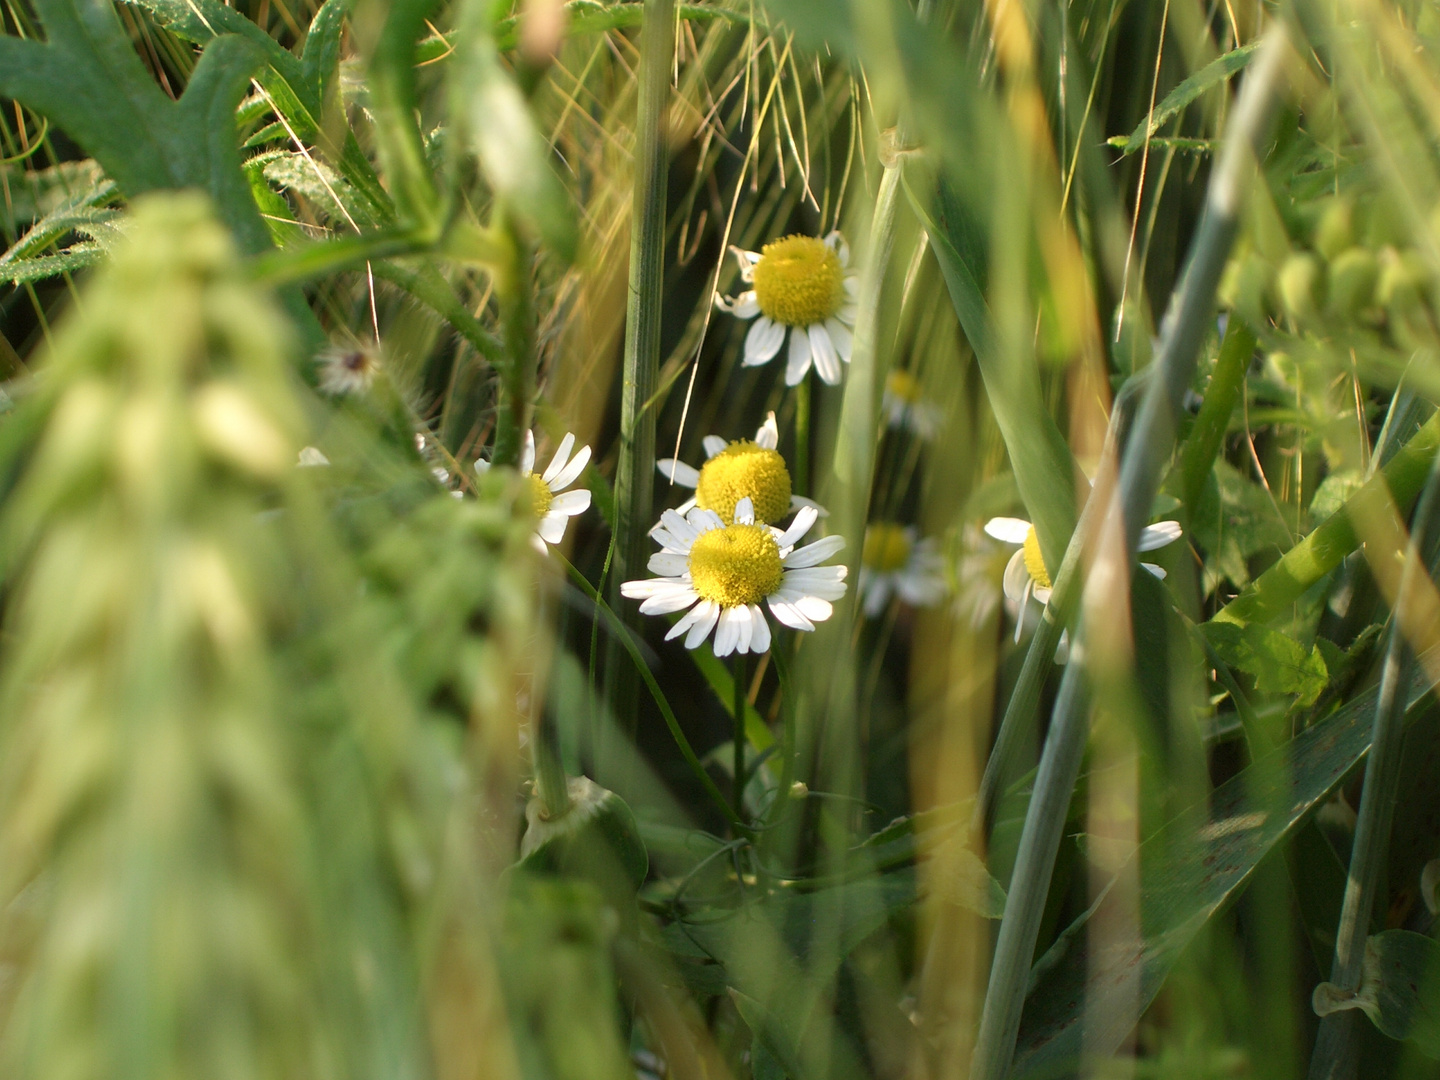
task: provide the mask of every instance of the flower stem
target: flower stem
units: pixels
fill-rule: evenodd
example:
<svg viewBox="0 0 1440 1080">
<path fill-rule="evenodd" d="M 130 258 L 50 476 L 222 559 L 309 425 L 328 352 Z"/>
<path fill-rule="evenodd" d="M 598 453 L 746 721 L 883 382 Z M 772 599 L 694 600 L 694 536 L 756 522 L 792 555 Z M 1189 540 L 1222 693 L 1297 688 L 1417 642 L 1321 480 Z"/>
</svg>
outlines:
<svg viewBox="0 0 1440 1080">
<path fill-rule="evenodd" d="M 1267 135 L 1289 47 L 1283 24 L 1277 20 L 1268 28 L 1266 43 L 1241 90 L 1225 146 L 1212 177 L 1203 216 L 1162 328 L 1161 341 L 1135 426 L 1125 452 L 1117 490 L 1104 497 L 1106 504 L 1096 516 L 1099 533 L 1122 540 L 1097 556 L 1086 585 L 1076 647 L 1059 690 L 1018 849 L 1005 912 L 997 938 L 970 1074 L 973 1080 L 1002 1080 L 1010 1071 L 1033 959 L 1060 841 L 1087 740 L 1090 696 L 1085 677 L 1084 645 L 1090 610 L 1112 619 L 1129 611 L 1115 612 L 1113 579 L 1132 567 L 1139 533 L 1149 515 L 1161 468 L 1171 455 L 1178 406 L 1192 375 L 1221 272 L 1238 228 L 1243 190 L 1253 172 L 1259 144 Z"/>
<path fill-rule="evenodd" d="M 809 496 L 810 474 L 811 381 L 806 377 L 795 387 L 796 401 L 795 428 L 796 438 L 794 492 L 802 496 Z"/>
<path fill-rule="evenodd" d="M 524 431 L 528 429 L 535 368 L 533 313 L 529 292 L 531 255 L 528 247 L 508 221 L 502 229 L 511 249 L 507 268 L 496 275 L 495 284 L 499 302 L 506 359 L 501 371 L 496 434 L 491 460 L 494 465 L 512 466 L 519 462 Z"/>
<path fill-rule="evenodd" d="M 674 0 L 645 0 L 644 8 L 634 156 L 635 175 L 632 208 L 628 299 L 624 346 L 619 448 L 614 487 L 616 554 L 612 596 L 618 597 L 620 585 L 638 573 L 646 562 L 647 532 L 651 524 L 653 476 L 655 465 L 655 414 L 648 406 L 658 379 L 662 309 L 667 160 L 661 129 L 670 87 L 670 71 L 674 48 Z M 633 733 L 638 688 L 626 667 L 613 662 L 610 666 L 610 697 L 617 721 Z"/>
<path fill-rule="evenodd" d="M 754 833 L 745 822 L 735 816 L 729 802 L 709 775 L 685 735 L 678 719 L 640 653 L 633 634 L 585 577 L 572 564 L 552 548 L 551 557 L 558 559 L 565 567 L 571 579 L 596 606 L 597 610 L 609 627 L 613 636 L 629 656 L 651 694 L 685 761 L 708 796 L 729 822 L 738 836 L 753 837 Z"/>
<path fill-rule="evenodd" d="M 743 822 L 745 818 L 744 798 L 745 780 L 745 708 L 747 701 L 746 677 L 747 671 L 746 654 L 736 652 L 733 661 L 734 699 L 733 722 L 733 769 L 732 798 L 735 817 Z"/>
</svg>

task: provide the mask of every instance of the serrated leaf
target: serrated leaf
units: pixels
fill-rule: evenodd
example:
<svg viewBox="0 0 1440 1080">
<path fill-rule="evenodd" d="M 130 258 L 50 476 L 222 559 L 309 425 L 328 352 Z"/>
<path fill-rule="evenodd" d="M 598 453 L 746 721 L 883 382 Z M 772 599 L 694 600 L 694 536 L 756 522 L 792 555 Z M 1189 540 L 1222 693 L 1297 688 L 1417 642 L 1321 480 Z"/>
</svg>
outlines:
<svg viewBox="0 0 1440 1080">
<path fill-rule="evenodd" d="M 0 283 L 18 284 L 45 279 L 92 266 L 104 257 L 105 251 L 100 245 L 92 243 L 80 243 L 70 247 L 60 254 L 6 262 L 0 260 Z"/>
<path fill-rule="evenodd" d="M 1256 689 L 1263 692 L 1295 696 L 1301 706 L 1313 703 L 1328 683 L 1329 673 L 1319 648 L 1307 649 L 1293 638 L 1262 626 L 1212 622 L 1202 625 L 1201 630 L 1216 652 L 1226 663 L 1254 676 Z"/>
</svg>

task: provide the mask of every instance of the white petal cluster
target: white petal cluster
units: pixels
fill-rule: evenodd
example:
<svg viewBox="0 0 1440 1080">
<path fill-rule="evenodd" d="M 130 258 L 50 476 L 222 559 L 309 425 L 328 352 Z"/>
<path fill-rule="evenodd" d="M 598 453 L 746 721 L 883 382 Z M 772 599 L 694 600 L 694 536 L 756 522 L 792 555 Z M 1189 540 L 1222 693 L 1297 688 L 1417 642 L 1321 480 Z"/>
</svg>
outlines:
<svg viewBox="0 0 1440 1080">
<path fill-rule="evenodd" d="M 548 509 L 538 518 L 533 544 L 541 554 L 548 554 L 548 545 L 559 544 L 563 539 L 569 519 L 582 513 L 590 507 L 592 495 L 588 489 L 567 490 L 583 472 L 591 457 L 591 448 L 585 445 L 572 455 L 576 439 L 572 433 L 566 433 L 545 470 L 536 481 L 550 493 Z M 527 431 L 519 465 L 522 476 L 533 477 L 536 457 L 536 441 L 533 431 Z M 482 459 L 475 462 L 476 472 L 482 474 L 489 469 L 490 463 Z"/>
</svg>

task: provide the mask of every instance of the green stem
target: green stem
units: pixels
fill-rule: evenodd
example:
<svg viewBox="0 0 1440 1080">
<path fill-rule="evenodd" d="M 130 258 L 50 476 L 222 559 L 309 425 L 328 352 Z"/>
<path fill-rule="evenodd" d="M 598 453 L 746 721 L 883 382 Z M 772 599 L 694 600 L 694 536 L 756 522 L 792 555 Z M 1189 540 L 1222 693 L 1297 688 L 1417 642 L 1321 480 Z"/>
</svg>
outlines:
<svg viewBox="0 0 1440 1080">
<path fill-rule="evenodd" d="M 745 818 L 744 798 L 745 778 L 745 752 L 746 738 L 744 717 L 747 698 L 746 679 L 747 669 L 746 656 L 737 652 L 733 660 L 734 700 L 733 723 L 733 768 L 732 795 L 734 815 L 743 822 Z"/>
<path fill-rule="evenodd" d="M 1193 374 L 1199 347 L 1212 312 L 1215 289 L 1238 227 L 1243 192 L 1268 129 L 1289 46 L 1283 24 L 1275 21 L 1267 33 L 1267 42 L 1242 89 L 1223 152 L 1211 179 L 1204 213 L 1162 329 L 1161 341 L 1132 435 L 1125 451 L 1118 488 L 1095 519 L 1100 528 L 1122 530 L 1125 567 L 1132 568 L 1140 530 L 1148 519 L 1161 468 L 1171 455 L 1176 414 Z M 971 1068 L 971 1080 L 1002 1080 L 1010 1071 L 1034 954 L 1059 846 L 1087 740 L 1090 696 L 1084 675 L 1083 647 L 1087 621 L 1084 612 L 1076 632 L 1077 648 L 1061 684 L 1027 813 L 996 945 Z M 1107 573 L 1093 568 L 1084 599 L 1085 609 L 1110 615 L 1115 607 L 1106 581 L 1120 570 L 1112 565 Z"/>
<path fill-rule="evenodd" d="M 794 763 L 797 739 L 797 727 L 789 660 L 786 656 L 783 643 L 777 641 L 772 645 L 771 656 L 776 669 L 781 695 L 782 730 L 781 755 L 778 791 L 771 817 L 770 824 L 779 819 L 780 808 L 789 796 L 789 790 L 794 780 Z"/>
<path fill-rule="evenodd" d="M 610 627 L 613 636 L 626 651 L 650 692 L 685 761 L 711 800 L 720 810 L 739 836 L 753 837 L 754 832 L 734 814 L 729 802 L 711 778 L 685 735 L 677 718 L 636 645 L 633 634 L 584 576 L 564 557 L 552 548 L 551 556 L 562 562 L 573 582 L 596 604 L 597 610 Z"/>
<path fill-rule="evenodd" d="M 533 723 L 533 745 L 532 749 L 539 795 L 545 805 L 547 817 L 552 820 L 561 817 L 570 809 L 571 801 L 568 792 L 568 782 L 556 747 L 552 745 L 547 727 L 542 718 L 537 717 Z"/>
<path fill-rule="evenodd" d="M 1179 472 L 1181 501 L 1191 514 L 1197 504 L 1224 438 L 1230 419 L 1243 388 L 1245 375 L 1256 346 L 1256 337 L 1238 316 L 1231 314 L 1201 409 L 1182 452 Z"/>
<path fill-rule="evenodd" d="M 495 441 L 491 459 L 492 464 L 512 466 L 519 461 L 525 432 L 529 426 L 535 367 L 533 313 L 530 295 L 530 250 L 513 226 L 507 222 L 504 230 L 512 249 L 508 267 L 505 272 L 495 275 L 506 357 L 501 373 Z"/>
<path fill-rule="evenodd" d="M 796 436 L 794 492 L 802 496 L 810 496 L 810 439 L 811 417 L 811 380 L 803 379 L 795 389 L 796 399 L 795 430 Z"/>
<path fill-rule="evenodd" d="M 1402 756 L 1406 694 L 1413 677 L 1415 658 L 1405 639 L 1404 622 L 1406 604 L 1426 571 L 1422 546 L 1432 547 L 1440 521 L 1440 467 L 1433 467 L 1416 518 L 1394 611 L 1358 814 L 1330 977 L 1332 989 L 1352 993 L 1360 990 L 1364 952 L 1374 913 L 1380 869 L 1388 855 L 1392 820 L 1398 794 Z M 1309 1072 L 1310 1080 L 1350 1080 L 1358 1073 L 1358 1017 L 1354 1009 L 1330 1013 L 1321 1019 Z"/>
<path fill-rule="evenodd" d="M 674 0 L 645 0 L 634 156 L 635 176 L 632 209 L 628 299 L 624 346 L 619 448 L 614 487 L 616 555 L 612 595 L 618 597 L 620 584 L 638 574 L 647 562 L 647 532 L 651 526 L 653 480 L 655 464 L 655 414 L 648 406 L 658 381 L 663 284 L 667 159 L 661 128 L 670 89 L 670 72 L 674 49 Z M 617 721 L 633 730 L 637 689 L 627 670 L 611 664 L 611 699 Z M 630 625 L 639 617 L 626 611 Z"/>
</svg>

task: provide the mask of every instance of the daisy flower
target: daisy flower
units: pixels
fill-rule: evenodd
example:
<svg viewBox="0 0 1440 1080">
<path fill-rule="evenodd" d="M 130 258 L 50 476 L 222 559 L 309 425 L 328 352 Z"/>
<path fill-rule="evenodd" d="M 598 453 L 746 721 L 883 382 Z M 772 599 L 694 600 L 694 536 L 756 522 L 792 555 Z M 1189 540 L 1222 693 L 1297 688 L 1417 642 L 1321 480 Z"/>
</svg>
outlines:
<svg viewBox="0 0 1440 1080">
<path fill-rule="evenodd" d="M 334 396 L 340 396 L 363 393 L 369 389 L 380 369 L 380 360 L 373 348 L 333 346 L 321 352 L 317 359 L 320 366 L 319 387 L 322 392 Z"/>
<path fill-rule="evenodd" d="M 542 555 L 548 552 L 547 546 L 561 543 L 569 519 L 582 513 L 591 506 L 591 493 L 587 488 L 565 491 L 579 476 L 589 462 L 591 451 L 587 445 L 571 456 L 576 438 L 570 432 L 565 435 L 544 473 L 536 476 L 533 471 L 536 455 L 534 431 L 527 431 L 518 469 L 530 483 L 533 509 L 537 522 L 533 544 Z M 484 474 L 490 467 L 490 462 L 481 459 L 474 462 L 477 473 Z"/>
<path fill-rule="evenodd" d="M 845 546 L 842 536 L 825 537 L 799 549 L 795 546 L 819 518 L 814 507 L 803 507 L 787 531 L 757 522 L 750 498 L 736 504 L 734 524 L 726 524 L 714 511 L 695 507 L 683 518 L 676 510 L 667 510 L 650 534 L 662 547 L 649 561 L 648 568 L 659 577 L 622 583 L 622 596 L 641 600 L 640 613 L 662 614 L 689 609 L 665 636 L 667 641 L 684 634 L 687 649 L 697 648 L 714 629 L 713 652 L 718 657 L 768 651 L 772 633 L 760 605 L 763 600 L 779 623 L 797 630 L 811 631 L 834 612 L 831 602 L 844 596 L 846 567 L 818 565 Z"/>
<path fill-rule="evenodd" d="M 675 484 L 695 490 L 696 494 L 678 507 L 677 512 L 683 516 L 695 507 L 714 511 L 727 523 L 733 522 L 736 505 L 743 498 L 750 498 L 757 521 L 772 523 L 805 506 L 814 507 L 823 517 L 826 511 L 813 501 L 791 493 L 791 478 L 783 458 L 778 452 L 778 428 L 773 410 L 756 433 L 755 439 L 727 441 L 711 434 L 702 441 L 708 460 L 699 470 L 672 457 L 657 461 L 657 470 Z"/>
<path fill-rule="evenodd" d="M 791 386 L 798 384 L 813 365 L 822 380 L 833 386 L 841 381 L 841 361 L 850 362 L 858 277 L 847 274 L 849 247 L 837 230 L 822 239 L 795 234 L 765 245 L 759 253 L 733 248 L 739 262 L 742 280 L 752 287 L 731 300 L 716 296 L 717 306 L 741 319 L 755 319 L 745 339 L 743 366 L 759 366 L 775 358 L 789 335 L 785 383 Z"/>
<path fill-rule="evenodd" d="M 1019 518 L 997 517 L 989 520 L 984 527 L 987 534 L 1000 541 L 1021 545 L 1006 565 L 1003 580 L 1003 590 L 1005 597 L 1019 605 L 1021 613 L 1017 620 L 1016 637 L 1018 642 L 1024 621 L 1024 611 L 1028 600 L 1032 596 L 1042 604 L 1047 604 L 1051 594 L 1052 582 L 1042 557 L 1037 535 L 1032 524 Z M 1166 546 L 1181 537 L 1182 529 L 1178 522 L 1164 521 L 1142 529 L 1137 546 L 1138 551 L 1150 551 Z M 1142 562 L 1141 566 L 1158 578 L 1163 579 L 1167 572 L 1157 565 Z"/>
<path fill-rule="evenodd" d="M 882 613 L 894 594 L 913 607 L 929 607 L 939 602 L 946 593 L 943 564 L 930 538 L 917 539 L 916 529 L 888 522 L 876 522 L 867 526 L 863 544 L 859 583 L 865 615 L 873 619 Z"/>
<path fill-rule="evenodd" d="M 938 432 L 941 418 L 938 407 L 923 398 L 920 384 L 913 374 L 902 369 L 894 369 L 887 375 L 882 402 L 882 408 L 888 427 L 899 430 L 907 430 L 923 440 L 933 439 Z"/>
</svg>

